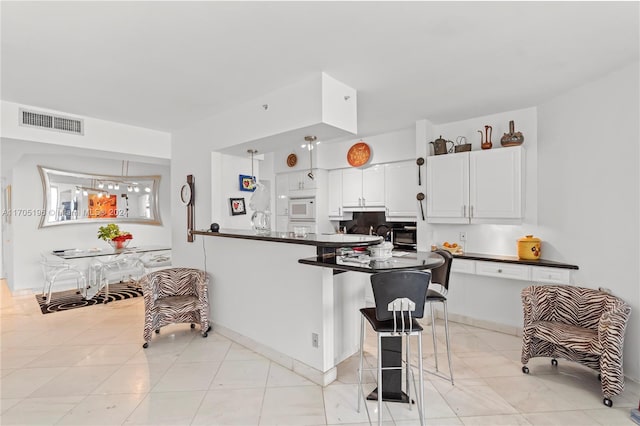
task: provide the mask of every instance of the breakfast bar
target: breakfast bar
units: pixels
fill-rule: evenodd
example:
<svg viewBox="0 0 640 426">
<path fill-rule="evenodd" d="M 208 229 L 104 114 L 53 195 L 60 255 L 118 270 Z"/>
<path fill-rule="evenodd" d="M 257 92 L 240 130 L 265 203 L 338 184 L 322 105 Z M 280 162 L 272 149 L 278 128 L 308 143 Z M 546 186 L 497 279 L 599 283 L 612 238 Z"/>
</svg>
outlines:
<svg viewBox="0 0 640 426">
<path fill-rule="evenodd" d="M 365 263 L 344 262 L 338 254 L 341 249 L 377 245 L 383 241 L 379 236 L 335 234 L 328 235 L 310 234 L 303 238 L 297 238 L 291 233 L 273 232 L 259 235 L 249 230 L 221 230 L 221 232 L 191 231 L 198 238 L 205 238 L 204 246 L 209 265 L 215 265 L 210 272 L 211 316 L 215 330 L 321 385 L 327 385 L 336 379 L 336 365 L 357 352 L 360 320 L 359 309 L 365 306 L 366 293 L 370 286 L 370 273 L 398 269 L 420 270 L 440 266 L 442 258 L 430 253 L 410 255 Z"/>
</svg>

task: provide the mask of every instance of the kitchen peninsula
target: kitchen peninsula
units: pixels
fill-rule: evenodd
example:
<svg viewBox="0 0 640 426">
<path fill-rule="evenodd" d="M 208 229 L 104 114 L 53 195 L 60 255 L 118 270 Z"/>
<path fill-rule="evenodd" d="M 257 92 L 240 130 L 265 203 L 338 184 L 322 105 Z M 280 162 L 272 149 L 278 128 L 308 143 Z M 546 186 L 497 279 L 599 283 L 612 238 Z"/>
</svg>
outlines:
<svg viewBox="0 0 640 426">
<path fill-rule="evenodd" d="M 198 238 L 205 238 L 204 249 L 209 265 L 215 265 L 209 272 L 211 316 L 215 330 L 321 385 L 326 385 L 336 379 L 336 365 L 357 352 L 360 320 L 359 309 L 365 306 L 365 296 L 370 284 L 370 273 L 383 270 L 404 269 L 427 269 L 438 266 L 443 262 L 442 257 L 428 253 L 392 259 L 379 263 L 380 269 L 371 269 L 375 262 L 368 265 L 349 264 L 336 260 L 336 250 L 340 248 L 366 247 L 383 242 L 379 236 L 335 234 L 330 235 L 310 234 L 303 238 L 297 238 L 291 233 L 273 232 L 261 235 L 249 230 L 225 230 L 221 232 L 191 231 Z"/>
</svg>

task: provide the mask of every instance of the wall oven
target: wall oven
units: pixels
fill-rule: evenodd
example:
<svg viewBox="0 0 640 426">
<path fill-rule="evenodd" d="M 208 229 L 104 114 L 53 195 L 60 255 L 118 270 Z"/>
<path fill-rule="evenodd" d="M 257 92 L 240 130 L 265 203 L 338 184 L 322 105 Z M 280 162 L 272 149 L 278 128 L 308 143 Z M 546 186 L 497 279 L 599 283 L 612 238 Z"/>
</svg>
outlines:
<svg viewBox="0 0 640 426">
<path fill-rule="evenodd" d="M 289 221 L 294 221 L 315 222 L 316 216 L 316 210 L 315 197 L 309 197 L 307 198 L 290 198 L 289 203 Z"/>
<path fill-rule="evenodd" d="M 393 228 L 391 231 L 391 239 L 395 249 L 396 248 L 402 250 L 417 250 L 417 228 L 414 226 L 405 226 L 401 228 Z"/>
</svg>

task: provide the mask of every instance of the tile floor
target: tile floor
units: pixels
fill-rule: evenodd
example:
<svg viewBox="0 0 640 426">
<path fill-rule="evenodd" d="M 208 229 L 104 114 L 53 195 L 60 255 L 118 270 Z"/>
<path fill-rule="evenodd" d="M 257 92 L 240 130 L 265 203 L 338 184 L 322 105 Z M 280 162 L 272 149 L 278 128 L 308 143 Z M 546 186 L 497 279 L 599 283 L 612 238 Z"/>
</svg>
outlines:
<svg viewBox="0 0 640 426">
<path fill-rule="evenodd" d="M 0 282 L 2 290 L 0 318 L 0 424 L 5 425 L 143 425 L 367 425 L 367 414 L 355 412 L 357 355 L 339 365 L 337 381 L 323 388 L 214 332 L 204 339 L 187 325 L 175 325 L 164 328 L 147 349 L 142 350 L 143 300 L 139 298 L 42 316 L 33 296 L 11 297 L 4 282 Z M 455 387 L 445 377 L 434 373 L 432 341 L 428 332 L 424 335 L 426 419 L 428 425 L 631 425 L 629 410 L 639 404 L 640 385 L 627 381 L 626 393 L 614 399 L 614 409 L 603 406 L 596 374 L 587 369 L 561 360 L 559 369 L 552 367 L 547 359 L 532 360 L 530 376 L 521 374 L 519 359 L 520 338 L 455 323 L 451 325 Z M 416 410 L 409 411 L 406 405 L 384 403 L 385 425 L 418 425 Z M 437 324 L 441 370 L 447 372 L 443 324 Z M 372 378 L 368 376 L 365 392 L 374 387 Z M 376 405 L 370 402 L 373 417 Z M 374 347 L 368 347 L 369 354 L 375 353 Z"/>
</svg>

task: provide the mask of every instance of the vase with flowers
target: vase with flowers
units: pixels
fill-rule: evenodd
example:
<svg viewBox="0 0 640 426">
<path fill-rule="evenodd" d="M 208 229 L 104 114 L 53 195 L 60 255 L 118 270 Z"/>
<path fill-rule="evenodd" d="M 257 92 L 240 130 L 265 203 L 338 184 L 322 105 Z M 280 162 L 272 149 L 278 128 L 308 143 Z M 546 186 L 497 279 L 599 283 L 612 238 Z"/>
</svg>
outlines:
<svg viewBox="0 0 640 426">
<path fill-rule="evenodd" d="M 99 239 L 102 239 L 106 241 L 115 249 L 124 249 L 128 245 L 130 241 L 133 237 L 131 233 L 121 230 L 117 224 L 111 223 L 100 227 L 97 235 Z"/>
</svg>

